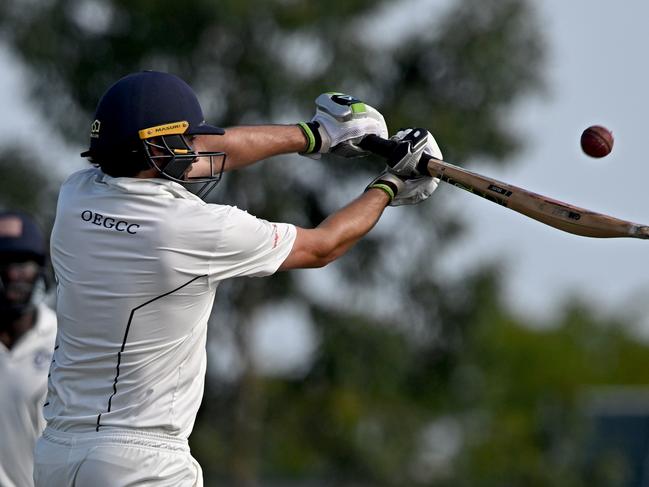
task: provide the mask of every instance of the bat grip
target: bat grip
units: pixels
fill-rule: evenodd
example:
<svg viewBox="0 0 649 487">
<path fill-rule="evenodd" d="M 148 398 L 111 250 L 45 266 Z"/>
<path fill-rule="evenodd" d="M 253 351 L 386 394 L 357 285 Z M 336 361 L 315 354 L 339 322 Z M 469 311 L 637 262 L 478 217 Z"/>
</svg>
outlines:
<svg viewBox="0 0 649 487">
<path fill-rule="evenodd" d="M 363 149 L 388 160 L 390 160 L 392 156 L 399 144 L 398 142 L 391 140 L 382 138 L 373 134 L 364 136 L 358 144 L 361 149 Z"/>
<path fill-rule="evenodd" d="M 393 140 L 385 139 L 373 134 L 364 136 L 358 144 L 361 149 L 365 150 L 385 159 L 388 166 L 392 167 L 404 157 L 407 155 L 409 148 L 407 142 L 398 142 Z M 422 174 L 430 174 L 427 168 L 427 164 L 431 157 L 427 154 L 423 154 L 417 166 L 417 170 Z"/>
</svg>

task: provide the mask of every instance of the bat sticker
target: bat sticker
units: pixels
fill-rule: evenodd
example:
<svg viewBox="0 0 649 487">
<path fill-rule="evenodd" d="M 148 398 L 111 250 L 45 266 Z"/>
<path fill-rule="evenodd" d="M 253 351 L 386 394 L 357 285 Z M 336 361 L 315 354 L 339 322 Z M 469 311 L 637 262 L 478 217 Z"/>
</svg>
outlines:
<svg viewBox="0 0 649 487">
<path fill-rule="evenodd" d="M 449 177 L 445 175 L 441 175 L 440 179 L 445 182 L 452 185 L 464 190 L 482 197 L 497 204 L 507 207 L 507 200 L 497 197 L 481 191 L 471 186 L 466 185 Z"/>
<path fill-rule="evenodd" d="M 572 220 L 577 221 L 581 219 L 581 214 L 566 208 L 556 207 L 552 210 L 552 214 L 560 217 Z"/>
<path fill-rule="evenodd" d="M 487 189 L 507 197 L 511 196 L 512 192 L 512 191 L 500 187 L 492 184 L 490 185 L 489 185 Z"/>
</svg>

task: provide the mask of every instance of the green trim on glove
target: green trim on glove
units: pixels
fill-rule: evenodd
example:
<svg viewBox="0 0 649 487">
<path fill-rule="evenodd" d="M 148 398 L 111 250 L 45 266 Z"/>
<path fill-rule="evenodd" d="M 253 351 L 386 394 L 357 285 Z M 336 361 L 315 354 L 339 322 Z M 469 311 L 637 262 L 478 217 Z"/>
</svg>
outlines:
<svg viewBox="0 0 649 487">
<path fill-rule="evenodd" d="M 306 148 L 303 154 L 310 154 L 316 151 L 316 147 L 318 139 L 320 138 L 319 134 L 316 135 L 311 128 L 309 123 L 305 122 L 299 122 L 297 125 L 301 128 L 306 138 L 308 143 Z"/>
<path fill-rule="evenodd" d="M 390 202 L 392 202 L 395 196 L 394 192 L 390 186 L 382 182 L 378 182 L 369 186 L 368 185 L 368 189 L 372 189 L 374 188 L 379 189 L 385 192 L 388 196 L 390 200 Z"/>
<path fill-rule="evenodd" d="M 353 113 L 357 114 L 358 113 L 363 113 L 367 112 L 366 105 L 363 103 L 355 103 L 350 106 L 350 107 Z"/>
<path fill-rule="evenodd" d="M 388 196 L 390 200 L 389 203 L 390 206 L 394 205 L 394 202 L 397 201 L 400 196 L 401 192 L 404 187 L 404 181 L 398 176 L 393 174 L 386 170 L 366 186 L 366 191 L 373 188 L 379 189 L 385 192 Z"/>
<path fill-rule="evenodd" d="M 357 101 L 349 105 L 350 109 L 351 109 L 352 113 L 357 114 L 367 113 L 367 108 L 365 103 L 360 101 L 356 99 L 354 100 L 355 97 L 344 93 L 331 91 L 333 92 L 325 92 L 325 94 L 333 96 L 339 96 L 348 97 L 352 99 L 351 101 Z"/>
</svg>

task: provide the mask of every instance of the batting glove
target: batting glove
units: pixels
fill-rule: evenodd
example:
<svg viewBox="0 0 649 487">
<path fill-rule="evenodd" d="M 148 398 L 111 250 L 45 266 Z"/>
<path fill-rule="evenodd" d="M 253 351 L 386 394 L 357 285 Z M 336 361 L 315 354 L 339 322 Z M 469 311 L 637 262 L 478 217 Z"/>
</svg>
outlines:
<svg viewBox="0 0 649 487">
<path fill-rule="evenodd" d="M 412 178 L 408 178 L 394 174 L 389 168 L 372 181 L 365 190 L 374 188 L 383 190 L 390 198 L 389 206 L 411 205 L 419 203 L 427 199 L 437 189 L 439 179 L 428 176 L 424 176 Z"/>
<path fill-rule="evenodd" d="M 399 143 L 398 149 L 386 170 L 369 184 L 368 188 L 377 188 L 386 192 L 390 198 L 390 206 L 410 205 L 419 203 L 427 199 L 438 188 L 439 178 L 434 178 L 427 174 L 422 174 L 417 167 L 423 153 L 425 153 L 442 160 L 442 154 L 433 136 L 426 129 L 418 128 L 407 128 L 399 131 L 390 139 Z"/>
<path fill-rule="evenodd" d="M 419 161 L 424 153 L 441 160 L 443 157 L 438 145 L 431 133 L 423 128 L 406 128 L 397 132 L 391 139 L 399 143 L 398 149 L 395 153 L 396 160 L 391 160 L 389 164 L 393 173 L 403 176 L 410 177 L 428 176 L 428 173 L 422 174 L 417 168 Z"/>
<path fill-rule="evenodd" d="M 374 108 L 349 95 L 338 93 L 323 93 L 315 100 L 316 106 L 316 113 L 310 122 L 303 122 L 298 124 L 303 130 L 308 141 L 307 149 L 301 154 L 318 159 L 320 154 L 329 152 L 344 157 L 360 157 L 370 154 L 356 145 L 365 135 L 373 134 L 386 138 L 388 133 L 386 124 L 382 115 Z"/>
</svg>

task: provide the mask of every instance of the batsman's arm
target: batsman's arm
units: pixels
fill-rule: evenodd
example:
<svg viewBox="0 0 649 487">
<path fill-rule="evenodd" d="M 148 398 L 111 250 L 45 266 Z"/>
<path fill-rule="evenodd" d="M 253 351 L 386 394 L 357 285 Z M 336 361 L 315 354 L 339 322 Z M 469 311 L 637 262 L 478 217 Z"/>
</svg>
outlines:
<svg viewBox="0 0 649 487">
<path fill-rule="evenodd" d="M 390 200 L 386 193 L 379 189 L 369 189 L 346 206 L 329 216 L 319 225 L 314 229 L 297 228 L 297 235 L 292 249 L 289 255 L 278 270 L 286 270 L 300 268 L 322 267 L 340 257 L 373 228 L 379 219 Z"/>
<path fill-rule="evenodd" d="M 224 135 L 198 135 L 195 140 L 195 149 L 199 151 L 218 151 L 226 153 L 225 171 L 243 168 L 256 162 L 277 155 L 302 152 L 307 148 L 307 142 L 304 133 L 297 125 L 260 125 L 258 126 L 242 126 L 227 128 Z M 189 176 L 194 177 L 210 175 L 209 167 L 203 165 L 195 164 Z"/>
<path fill-rule="evenodd" d="M 319 158 L 321 153 L 333 152 L 344 157 L 358 157 L 368 154 L 355 145 L 361 135 L 372 134 L 387 137 L 388 133 L 384 118 L 379 112 L 354 97 L 340 93 L 327 92 L 322 94 L 315 100 L 316 112 L 310 122 L 302 122 L 296 125 L 273 125 L 243 126 L 228 128 L 223 135 L 205 135 L 197 136 L 194 141 L 195 149 L 201 152 L 222 152 L 226 154 L 224 171 L 242 168 L 258 161 L 277 155 L 289 153 L 300 153 L 309 157 Z M 189 177 L 211 176 L 211 169 L 208 161 L 201 161 L 192 167 Z"/>
</svg>

